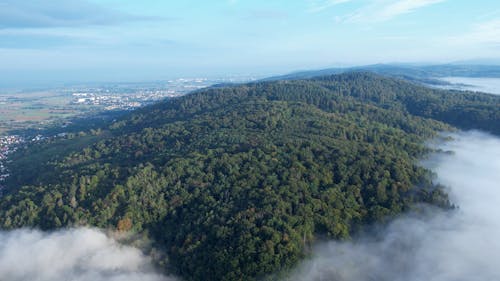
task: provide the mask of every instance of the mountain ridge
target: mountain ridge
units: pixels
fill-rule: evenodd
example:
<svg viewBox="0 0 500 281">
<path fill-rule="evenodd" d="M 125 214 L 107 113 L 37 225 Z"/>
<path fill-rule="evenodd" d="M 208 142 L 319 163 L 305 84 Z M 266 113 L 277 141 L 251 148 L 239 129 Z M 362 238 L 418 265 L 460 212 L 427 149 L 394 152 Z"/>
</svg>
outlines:
<svg viewBox="0 0 500 281">
<path fill-rule="evenodd" d="M 426 65 L 408 64 L 378 64 L 340 68 L 328 68 L 316 70 L 309 70 L 297 71 L 286 74 L 263 79 L 263 81 L 305 79 L 309 79 L 320 76 L 325 76 L 353 72 L 370 72 L 385 76 L 402 79 L 424 85 L 446 85 L 450 83 L 446 82 L 438 78 L 457 76 L 460 77 L 483 77 L 500 78 L 500 65 L 496 64 L 473 64 L 451 63 L 449 64 Z"/>
</svg>

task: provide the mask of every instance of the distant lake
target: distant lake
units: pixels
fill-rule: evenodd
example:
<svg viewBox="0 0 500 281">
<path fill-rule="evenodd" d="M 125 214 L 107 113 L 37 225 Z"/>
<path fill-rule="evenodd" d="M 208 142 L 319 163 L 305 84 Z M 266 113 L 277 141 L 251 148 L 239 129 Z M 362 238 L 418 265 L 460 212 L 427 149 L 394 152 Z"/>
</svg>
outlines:
<svg viewBox="0 0 500 281">
<path fill-rule="evenodd" d="M 464 90 L 484 92 L 493 94 L 500 95 L 500 78 L 481 78 L 459 77 L 447 77 L 443 78 L 438 79 L 454 84 L 450 85 L 440 86 L 439 88 L 460 90 Z"/>
</svg>

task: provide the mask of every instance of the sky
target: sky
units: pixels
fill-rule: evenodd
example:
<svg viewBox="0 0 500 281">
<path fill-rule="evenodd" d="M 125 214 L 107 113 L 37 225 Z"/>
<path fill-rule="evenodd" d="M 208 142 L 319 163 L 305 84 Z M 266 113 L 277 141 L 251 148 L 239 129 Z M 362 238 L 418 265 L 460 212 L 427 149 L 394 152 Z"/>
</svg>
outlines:
<svg viewBox="0 0 500 281">
<path fill-rule="evenodd" d="M 136 81 L 157 80 L 179 77 L 211 77 L 233 75 L 273 75 L 297 70 L 382 63 L 437 63 L 483 59 L 500 62 L 500 0 L 231 0 L 140 0 L 0 0 L 0 85 L 24 85 L 42 83 L 97 81 Z"/>
</svg>

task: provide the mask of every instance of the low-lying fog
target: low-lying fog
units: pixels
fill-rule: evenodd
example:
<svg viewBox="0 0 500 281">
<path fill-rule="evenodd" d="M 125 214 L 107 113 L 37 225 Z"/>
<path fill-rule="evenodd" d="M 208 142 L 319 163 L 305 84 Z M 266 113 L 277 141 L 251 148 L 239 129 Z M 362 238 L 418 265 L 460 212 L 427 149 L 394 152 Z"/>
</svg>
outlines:
<svg viewBox="0 0 500 281">
<path fill-rule="evenodd" d="M 18 230 L 7 232 L 0 232 L 0 280 L 17 281 L 170 281 L 174 280 L 156 273 L 152 268 L 150 259 L 144 256 L 138 249 L 121 245 L 98 230 L 82 228 L 81 229 L 67 230 L 50 233 L 28 230 Z"/>
<path fill-rule="evenodd" d="M 440 86 L 439 88 L 462 90 L 476 91 L 500 95 L 500 78 L 481 78 L 459 77 L 447 77 L 439 79 L 447 82 L 452 83 L 452 85 Z"/>
<path fill-rule="evenodd" d="M 460 206 L 458 210 L 445 212 L 424 206 L 425 214 L 407 214 L 392 222 L 388 227 L 348 242 L 325 242 L 317 244 L 312 258 L 300 264 L 287 280 L 358 281 L 443 281 L 500 280 L 500 139 L 478 132 L 454 134 L 454 140 L 436 145 L 443 150 L 455 153 L 438 153 L 423 163 L 437 173 L 439 182 L 449 187 L 452 201 Z M 28 280 L 47 281 L 73 280 L 77 281 L 132 280 L 156 281 L 173 279 L 159 274 L 152 269 L 151 261 L 135 248 L 121 245 L 98 230 L 90 229 L 76 229 L 49 233 L 27 230 L 19 230 L 0 233 L 0 279 L 14 281 Z"/>
<path fill-rule="evenodd" d="M 459 205 L 459 209 L 453 212 L 444 212 L 427 207 L 427 215 L 405 215 L 392 223 L 388 228 L 377 234 L 366 235 L 355 241 L 346 243 L 330 242 L 317 245 L 314 257 L 310 260 L 303 263 L 289 280 L 356 281 L 381 280 L 404 281 L 443 281 L 500 280 L 500 139 L 478 132 L 471 132 L 454 135 L 454 141 L 439 145 L 443 150 L 455 152 L 451 154 L 440 154 L 423 163 L 437 172 L 439 182 L 449 187 L 452 201 Z"/>
</svg>

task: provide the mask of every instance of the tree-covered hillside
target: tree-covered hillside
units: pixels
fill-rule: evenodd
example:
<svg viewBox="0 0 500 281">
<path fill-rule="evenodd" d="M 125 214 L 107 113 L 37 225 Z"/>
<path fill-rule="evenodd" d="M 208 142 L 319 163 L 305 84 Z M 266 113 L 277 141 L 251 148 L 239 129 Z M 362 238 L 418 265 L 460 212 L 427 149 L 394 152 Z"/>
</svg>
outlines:
<svg viewBox="0 0 500 281">
<path fill-rule="evenodd" d="M 417 159 L 427 152 L 423 142 L 443 130 L 476 128 L 500 134 L 500 97 L 496 96 L 427 89 L 406 82 L 364 73 L 351 73 L 306 80 L 263 82 L 236 86 L 208 89 L 138 110 L 104 127 L 26 147 L 14 155 L 10 167 L 12 174 L 0 202 L 0 226 L 5 229 L 29 226 L 51 229 L 67 226 L 88 225 L 146 234 L 166 251 L 173 269 L 187 280 L 251 280 L 290 267 L 306 254 L 310 244 L 317 237 L 347 238 L 364 224 L 380 221 L 406 210 L 419 201 L 446 206 L 446 196 L 432 184 L 430 172 L 418 166 Z"/>
</svg>

